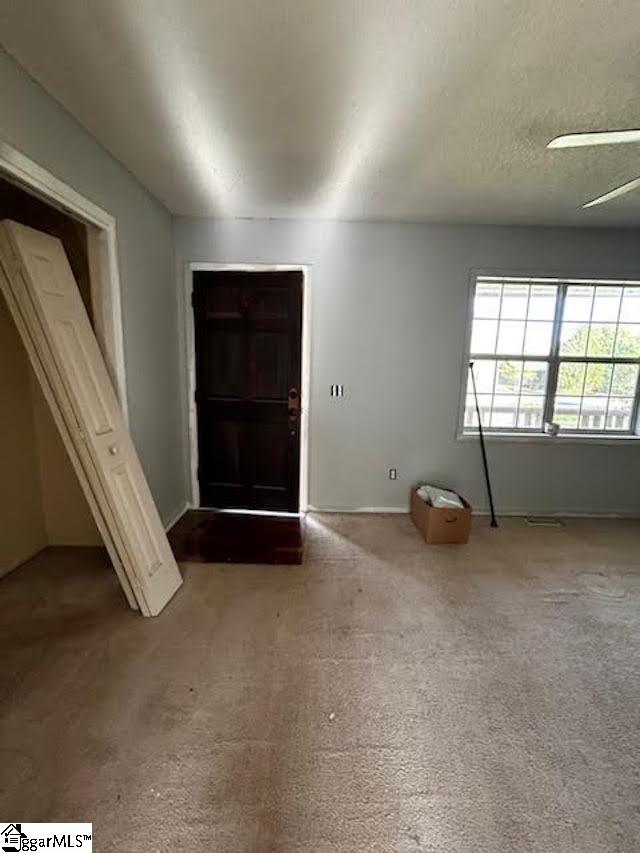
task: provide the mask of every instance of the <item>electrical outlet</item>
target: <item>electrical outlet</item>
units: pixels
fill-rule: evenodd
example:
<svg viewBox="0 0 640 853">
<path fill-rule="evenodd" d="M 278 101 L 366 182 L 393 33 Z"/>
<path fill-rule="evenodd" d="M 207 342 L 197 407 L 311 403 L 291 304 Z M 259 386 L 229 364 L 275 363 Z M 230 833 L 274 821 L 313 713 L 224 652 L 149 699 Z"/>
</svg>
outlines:
<svg viewBox="0 0 640 853">
<path fill-rule="evenodd" d="M 332 384 L 331 387 L 331 396 L 334 397 L 340 397 L 340 398 L 344 396 L 344 385 L 340 384 Z"/>
<path fill-rule="evenodd" d="M 388 474 L 389 480 L 397 480 L 397 469 L 395 468 L 390 468 L 388 472 Z"/>
</svg>

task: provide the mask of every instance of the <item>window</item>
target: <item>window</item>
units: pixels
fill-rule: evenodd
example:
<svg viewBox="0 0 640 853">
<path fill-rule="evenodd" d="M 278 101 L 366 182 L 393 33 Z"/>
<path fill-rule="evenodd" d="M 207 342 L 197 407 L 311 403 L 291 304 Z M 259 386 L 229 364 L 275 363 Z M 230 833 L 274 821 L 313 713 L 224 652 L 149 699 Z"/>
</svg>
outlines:
<svg viewBox="0 0 640 853">
<path fill-rule="evenodd" d="M 476 279 L 469 356 L 473 364 L 483 429 L 496 433 L 544 433 L 546 424 L 556 424 L 560 434 L 589 435 L 600 434 L 631 435 L 636 433 L 638 409 L 640 357 L 640 282 L 497 277 L 481 276 Z M 469 373 L 462 421 L 464 434 L 477 432 L 478 422 L 471 378 Z"/>
</svg>

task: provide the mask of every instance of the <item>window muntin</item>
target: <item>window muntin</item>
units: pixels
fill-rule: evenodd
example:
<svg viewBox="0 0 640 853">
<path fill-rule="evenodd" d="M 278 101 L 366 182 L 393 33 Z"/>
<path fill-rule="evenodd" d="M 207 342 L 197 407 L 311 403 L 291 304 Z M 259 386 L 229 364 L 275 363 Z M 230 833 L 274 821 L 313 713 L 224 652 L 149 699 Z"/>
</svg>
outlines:
<svg viewBox="0 0 640 853">
<path fill-rule="evenodd" d="M 637 419 L 640 360 L 640 282 L 618 282 L 478 277 L 474 291 L 470 357 L 473 362 L 483 426 L 490 432 L 543 432 L 545 421 L 559 423 L 561 434 L 634 434 Z M 463 431 L 474 433 L 478 425 L 471 379 L 469 375 L 463 417 Z"/>
</svg>

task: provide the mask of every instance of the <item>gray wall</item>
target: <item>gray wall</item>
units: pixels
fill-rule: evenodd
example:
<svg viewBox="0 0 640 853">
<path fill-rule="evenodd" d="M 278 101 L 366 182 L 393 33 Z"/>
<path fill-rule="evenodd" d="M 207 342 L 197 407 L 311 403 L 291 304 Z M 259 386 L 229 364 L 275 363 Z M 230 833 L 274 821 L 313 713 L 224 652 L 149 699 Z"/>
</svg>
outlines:
<svg viewBox="0 0 640 853">
<path fill-rule="evenodd" d="M 640 240 L 634 231 L 482 227 L 448 227 L 379 223 L 331 223 L 245 220 L 219 221 L 178 218 L 175 227 L 179 288 L 183 287 L 185 262 L 310 263 L 312 299 L 311 504 L 320 508 L 405 507 L 410 483 L 425 477 L 446 483 L 464 493 L 478 509 L 486 507 L 478 442 L 455 439 L 471 270 L 475 269 L 603 276 L 619 274 L 640 277 Z M 489 446 L 497 505 L 505 511 L 612 513 L 639 514 L 640 446 L 494 443 Z M 330 398 L 328 386 L 336 381 L 347 385 L 344 400 Z M 387 468 L 398 467 L 398 481 L 387 480 Z"/>
<path fill-rule="evenodd" d="M 166 518 L 181 505 L 183 497 L 183 482 L 180 413 L 176 402 L 179 384 L 177 360 L 177 336 L 172 221 L 168 212 L 62 108 L 5 53 L 0 50 L 0 88 L 2 92 L 2 106 L 0 110 L 0 137 L 113 215 L 117 220 L 125 347 L 131 431 L 152 491 L 162 515 Z"/>
<path fill-rule="evenodd" d="M 176 259 L 181 289 L 185 261 L 311 264 L 312 315 L 311 503 L 323 508 L 405 507 L 408 485 L 417 478 L 438 478 L 465 493 L 478 508 L 485 504 L 477 443 L 455 441 L 470 270 L 474 268 L 589 275 L 640 275 L 640 242 L 635 231 L 450 227 L 387 224 L 360 224 L 271 221 L 217 221 L 179 219 L 175 221 Z M 170 214 L 4 53 L 0 52 L 0 83 L 3 94 L 0 137 L 117 217 L 131 431 L 160 511 L 167 518 L 187 495 L 186 425 L 177 402 L 184 371 L 184 352 L 178 341 L 183 318 L 177 316 Z M 637 513 L 636 485 L 640 471 L 640 447 L 494 443 L 490 447 L 498 506 L 510 510 Z M 327 395 L 331 382 L 344 382 L 348 395 L 340 402 Z M 395 484 L 385 477 L 388 466 L 400 469 Z"/>
</svg>

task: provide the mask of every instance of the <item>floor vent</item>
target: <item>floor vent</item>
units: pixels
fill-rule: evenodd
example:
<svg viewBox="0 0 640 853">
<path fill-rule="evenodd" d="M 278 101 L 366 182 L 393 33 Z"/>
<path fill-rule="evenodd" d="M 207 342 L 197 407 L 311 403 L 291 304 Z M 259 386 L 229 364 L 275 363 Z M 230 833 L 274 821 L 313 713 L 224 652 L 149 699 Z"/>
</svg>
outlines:
<svg viewBox="0 0 640 853">
<path fill-rule="evenodd" d="M 559 519 L 554 517 L 534 516 L 529 516 L 524 519 L 527 526 L 536 527 L 564 527 L 563 522 Z"/>
</svg>

